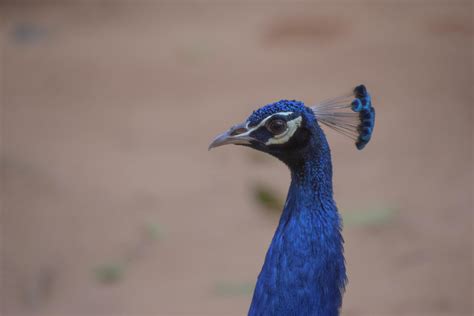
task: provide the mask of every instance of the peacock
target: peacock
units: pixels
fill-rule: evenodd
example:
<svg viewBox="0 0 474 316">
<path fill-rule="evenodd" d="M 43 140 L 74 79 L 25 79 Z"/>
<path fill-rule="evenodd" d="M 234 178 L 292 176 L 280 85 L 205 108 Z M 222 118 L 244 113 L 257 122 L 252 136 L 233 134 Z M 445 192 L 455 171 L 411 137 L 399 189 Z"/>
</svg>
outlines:
<svg viewBox="0 0 474 316">
<path fill-rule="evenodd" d="M 228 144 L 244 145 L 269 154 L 277 158 L 287 165 L 291 173 L 291 182 L 285 204 L 276 230 L 266 255 L 262 269 L 258 277 L 248 315 L 315 315 L 328 316 L 339 315 L 343 295 L 347 281 L 343 249 L 342 222 L 333 198 L 332 167 L 329 145 L 320 124 L 327 126 L 352 139 L 359 150 L 363 149 L 372 137 L 375 120 L 375 113 L 369 93 L 364 85 L 358 85 L 348 94 L 308 107 L 302 102 L 294 100 L 282 100 L 264 106 L 253 112 L 244 123 L 234 126 L 214 139 L 208 149 Z"/>
</svg>

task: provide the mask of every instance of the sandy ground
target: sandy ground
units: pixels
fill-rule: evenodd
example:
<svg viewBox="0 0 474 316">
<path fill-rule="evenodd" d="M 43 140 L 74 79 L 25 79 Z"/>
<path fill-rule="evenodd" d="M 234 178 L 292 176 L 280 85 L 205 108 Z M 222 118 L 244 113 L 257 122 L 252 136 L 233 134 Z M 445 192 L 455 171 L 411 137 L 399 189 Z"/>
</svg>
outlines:
<svg viewBox="0 0 474 316">
<path fill-rule="evenodd" d="M 288 171 L 279 162 L 250 150 L 231 146 L 208 153 L 207 146 L 215 134 L 244 119 L 253 109 L 281 98 L 297 98 L 309 104 L 344 93 L 359 83 L 365 83 L 372 92 L 378 115 L 374 140 L 363 152 L 357 152 L 350 141 L 331 131 L 327 132 L 333 153 L 336 200 L 343 215 L 367 209 L 395 208 L 395 216 L 382 224 L 346 225 L 344 232 L 349 280 L 342 315 L 473 315 L 472 151 L 472 68 L 473 12 L 471 2 L 441 1 L 435 2 L 307 3 L 167 3 L 141 2 L 124 4 L 97 1 L 56 5 L 2 5 L 1 93 L 2 97 L 2 252 L 1 315 L 245 315 L 251 299 L 251 290 L 279 217 L 263 212 L 251 196 L 255 183 L 266 183 L 284 195 L 289 181 Z M 113 265 L 107 272 L 96 272 L 102 265 Z"/>
</svg>

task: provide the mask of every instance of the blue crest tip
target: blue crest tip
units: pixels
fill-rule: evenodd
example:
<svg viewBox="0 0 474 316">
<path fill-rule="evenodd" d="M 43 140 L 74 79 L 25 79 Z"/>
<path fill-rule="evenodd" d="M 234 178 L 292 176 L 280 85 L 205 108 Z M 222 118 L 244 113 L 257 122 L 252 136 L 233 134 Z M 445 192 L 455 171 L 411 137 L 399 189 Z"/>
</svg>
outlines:
<svg viewBox="0 0 474 316">
<path fill-rule="evenodd" d="M 354 88 L 354 95 L 355 99 L 351 102 L 353 112 L 359 112 L 360 123 L 357 129 L 359 135 L 356 144 L 357 149 L 362 150 L 370 140 L 374 129 L 375 121 L 375 110 L 372 105 L 371 97 L 364 85 L 359 85 Z"/>
</svg>

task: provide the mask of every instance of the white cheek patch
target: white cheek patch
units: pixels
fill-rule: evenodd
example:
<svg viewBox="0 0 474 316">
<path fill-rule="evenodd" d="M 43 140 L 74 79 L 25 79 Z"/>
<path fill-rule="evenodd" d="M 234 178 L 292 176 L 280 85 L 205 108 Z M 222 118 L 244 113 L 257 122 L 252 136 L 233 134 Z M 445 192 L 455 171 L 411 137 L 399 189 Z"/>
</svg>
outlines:
<svg viewBox="0 0 474 316">
<path fill-rule="evenodd" d="M 264 126 L 267 121 L 275 115 L 286 116 L 293 114 L 293 112 L 280 112 L 271 115 L 262 120 L 259 124 L 251 128 L 249 128 L 249 122 L 246 123 L 247 132 L 237 135 L 240 136 L 248 136 L 248 135 L 262 126 Z M 283 132 L 282 134 L 284 134 Z"/>
<path fill-rule="evenodd" d="M 279 144 L 283 144 L 287 142 L 294 134 L 296 131 L 300 126 L 302 121 L 302 117 L 301 116 L 287 122 L 288 127 L 286 131 L 269 139 L 268 140 L 265 144 L 266 145 Z"/>
</svg>

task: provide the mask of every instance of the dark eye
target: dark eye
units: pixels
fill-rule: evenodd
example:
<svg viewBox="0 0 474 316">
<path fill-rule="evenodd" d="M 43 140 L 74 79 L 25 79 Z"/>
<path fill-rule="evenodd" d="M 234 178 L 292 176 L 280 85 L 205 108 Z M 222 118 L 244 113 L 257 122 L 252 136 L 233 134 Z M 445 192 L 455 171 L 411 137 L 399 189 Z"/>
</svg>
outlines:
<svg viewBox="0 0 474 316">
<path fill-rule="evenodd" d="M 283 133 L 287 128 L 287 122 L 281 119 L 275 119 L 270 121 L 266 124 L 267 129 L 272 133 L 275 135 L 276 135 Z"/>
</svg>

